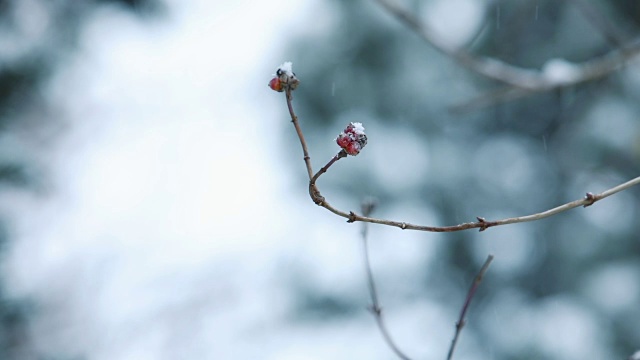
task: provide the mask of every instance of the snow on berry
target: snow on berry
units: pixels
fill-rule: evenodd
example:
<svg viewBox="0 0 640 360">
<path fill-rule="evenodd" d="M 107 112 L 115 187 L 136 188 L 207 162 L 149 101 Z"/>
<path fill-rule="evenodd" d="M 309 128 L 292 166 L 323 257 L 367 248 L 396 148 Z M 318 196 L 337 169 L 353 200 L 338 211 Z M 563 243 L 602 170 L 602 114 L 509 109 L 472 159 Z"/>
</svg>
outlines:
<svg viewBox="0 0 640 360">
<path fill-rule="evenodd" d="M 292 62 L 284 62 L 277 70 L 276 74 L 279 75 L 282 73 L 286 74 L 286 75 L 291 77 L 295 76 L 295 75 L 292 70 Z"/>
<path fill-rule="evenodd" d="M 365 130 L 361 123 L 357 122 L 356 123 L 352 122 L 340 133 L 336 139 L 336 143 L 350 155 L 354 156 L 358 155 L 361 150 L 367 143 L 367 137 L 364 131 Z"/>
</svg>

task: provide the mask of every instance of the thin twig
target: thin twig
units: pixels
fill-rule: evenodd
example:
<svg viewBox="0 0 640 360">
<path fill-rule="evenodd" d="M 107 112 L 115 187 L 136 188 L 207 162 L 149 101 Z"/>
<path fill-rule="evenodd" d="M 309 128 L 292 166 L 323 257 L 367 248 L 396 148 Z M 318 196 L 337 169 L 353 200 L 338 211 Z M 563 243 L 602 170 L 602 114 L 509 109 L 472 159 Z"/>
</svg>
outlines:
<svg viewBox="0 0 640 360">
<path fill-rule="evenodd" d="M 311 180 L 313 176 L 313 172 L 310 158 L 306 142 L 304 138 L 303 133 L 299 124 L 298 119 L 294 111 L 292 103 L 292 91 L 290 87 L 286 87 L 285 91 L 288 109 L 292 120 L 291 120 L 296 130 L 298 137 L 300 140 L 303 152 L 305 164 L 307 169 L 309 179 Z"/>
<path fill-rule="evenodd" d="M 468 292 L 464 303 L 458 320 L 456 323 L 456 329 L 455 334 L 453 339 L 448 353 L 447 360 L 451 360 L 460 334 L 462 330 L 466 323 L 465 317 L 469 306 L 489 266 L 493 259 L 493 255 L 489 254 L 485 262 L 476 276 L 474 281 L 471 286 Z"/>
<path fill-rule="evenodd" d="M 318 173 L 314 175 L 308 148 L 296 114 L 293 108 L 292 99 L 293 101 L 292 93 L 292 89 L 286 86 L 285 90 L 287 106 L 289 111 L 290 116 L 298 137 L 300 141 L 303 152 L 303 157 L 308 174 L 309 180 L 309 195 L 316 204 L 321 205 L 326 203 L 315 184 L 315 183 L 319 176 L 326 172 L 331 165 L 341 158 L 347 156 L 346 152 L 342 151 L 332 158 L 327 165 L 324 166 Z"/>
<path fill-rule="evenodd" d="M 570 79 L 554 79 L 537 70 L 517 67 L 494 58 L 476 56 L 463 49 L 453 47 L 446 43 L 435 35 L 413 14 L 388 0 L 376 0 L 384 9 L 417 34 L 422 39 L 447 56 L 453 59 L 463 66 L 483 76 L 515 87 L 532 91 L 546 91 L 560 87 L 571 86 L 603 77 L 623 67 L 629 60 L 640 52 L 640 41 L 637 40 L 625 46 L 620 50 L 614 50 L 607 54 L 575 65 L 575 75 Z"/>
<path fill-rule="evenodd" d="M 343 149 L 337 154 L 323 167 L 311 178 L 310 183 L 311 185 L 315 185 L 315 183 L 320 176 L 324 173 L 338 160 L 347 156 L 347 152 Z"/>
<path fill-rule="evenodd" d="M 585 197 L 542 212 L 524 216 L 508 218 L 493 221 L 489 221 L 482 217 L 477 217 L 478 222 L 471 222 L 450 226 L 437 226 L 417 225 L 405 222 L 374 218 L 363 215 L 359 215 L 352 211 L 348 213 L 333 207 L 321 194 L 316 182 L 319 177 L 336 161 L 345 156 L 342 151 L 335 156 L 314 176 L 305 140 L 300 127 L 291 100 L 291 92 L 287 88 L 286 95 L 288 108 L 303 149 L 305 163 L 309 176 L 309 194 L 314 203 L 325 208 L 331 212 L 346 219 L 350 224 L 357 221 L 397 227 L 404 230 L 414 230 L 432 232 L 452 232 L 476 228 L 483 231 L 491 227 L 535 221 L 561 213 L 580 206 L 587 207 L 598 201 L 636 185 L 640 184 L 640 176 L 598 194 L 588 192 Z"/>
<path fill-rule="evenodd" d="M 325 198 L 321 195 L 319 190 L 316 184 L 317 179 L 323 174 L 337 161 L 347 156 L 346 150 L 342 150 L 337 154 L 323 167 L 310 179 L 309 186 L 309 192 L 310 196 L 314 202 L 318 205 L 326 207 L 327 204 Z"/>
<path fill-rule="evenodd" d="M 368 223 L 363 223 L 361 236 L 362 238 L 364 261 L 367 278 L 367 283 L 369 292 L 371 299 L 371 304 L 369 309 L 374 316 L 377 325 L 386 343 L 395 354 L 400 358 L 404 360 L 410 360 L 410 358 L 402 352 L 392 339 L 384 321 L 381 307 L 379 301 L 373 274 L 370 262 L 368 246 Z M 374 210 L 375 204 L 372 200 L 362 202 L 362 213 L 368 215 Z"/>
</svg>

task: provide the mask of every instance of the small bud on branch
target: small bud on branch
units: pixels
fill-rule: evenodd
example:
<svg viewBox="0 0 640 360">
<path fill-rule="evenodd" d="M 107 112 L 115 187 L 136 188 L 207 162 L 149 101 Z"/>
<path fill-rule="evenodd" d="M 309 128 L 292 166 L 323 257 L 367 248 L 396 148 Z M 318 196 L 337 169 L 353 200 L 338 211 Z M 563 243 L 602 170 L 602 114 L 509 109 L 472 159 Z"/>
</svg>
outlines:
<svg viewBox="0 0 640 360">
<path fill-rule="evenodd" d="M 269 81 L 268 85 L 272 90 L 280 92 L 285 91 L 288 87 L 290 90 L 294 90 L 298 87 L 299 81 L 295 74 L 292 70 L 292 62 L 284 62 L 276 71 L 273 78 Z"/>
</svg>

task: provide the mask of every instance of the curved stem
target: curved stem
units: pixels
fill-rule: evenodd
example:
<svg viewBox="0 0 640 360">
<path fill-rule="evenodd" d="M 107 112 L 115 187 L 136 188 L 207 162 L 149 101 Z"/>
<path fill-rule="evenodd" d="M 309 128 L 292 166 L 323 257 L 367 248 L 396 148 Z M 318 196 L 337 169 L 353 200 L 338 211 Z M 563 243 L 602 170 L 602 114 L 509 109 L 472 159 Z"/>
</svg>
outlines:
<svg viewBox="0 0 640 360">
<path fill-rule="evenodd" d="M 352 211 L 348 212 L 342 211 L 334 207 L 322 196 L 316 183 L 319 177 L 324 173 L 337 161 L 348 155 L 343 150 L 333 157 L 318 173 L 314 174 L 312 168 L 309 154 L 305 140 L 292 104 L 291 90 L 287 87 L 286 92 L 287 104 L 291 118 L 299 138 L 303 151 L 305 164 L 307 169 L 309 180 L 309 195 L 316 204 L 325 208 L 331 212 L 346 219 L 350 223 L 358 221 L 397 227 L 404 230 L 413 230 L 433 232 L 451 232 L 477 228 L 482 231 L 492 227 L 540 220 L 580 206 L 587 207 L 607 197 L 636 185 L 640 184 L 640 176 L 598 194 L 587 193 L 585 197 L 556 207 L 551 209 L 534 214 L 491 221 L 478 216 L 476 222 L 469 222 L 451 226 L 438 226 L 418 225 L 405 222 L 374 218 L 357 214 Z"/>
</svg>

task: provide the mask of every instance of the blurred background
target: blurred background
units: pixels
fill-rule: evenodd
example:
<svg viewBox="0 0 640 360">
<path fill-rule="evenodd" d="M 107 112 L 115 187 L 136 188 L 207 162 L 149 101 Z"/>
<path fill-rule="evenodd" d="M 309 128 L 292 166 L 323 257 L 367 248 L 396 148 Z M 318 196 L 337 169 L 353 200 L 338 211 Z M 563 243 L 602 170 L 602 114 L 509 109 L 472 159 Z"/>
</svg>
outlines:
<svg viewBox="0 0 640 360">
<path fill-rule="evenodd" d="M 640 1 L 471 0 L 396 1 L 446 46 L 536 71 L 552 80 L 571 78 L 577 64 L 609 54 L 627 58 L 627 66 L 590 81 L 513 94 L 510 87 L 480 75 L 435 49 L 378 3 L 361 0 L 298 1 L 112 0 L 3 0 L 0 9 L 0 359 L 394 359 L 370 315 L 359 224 L 349 224 L 310 201 L 301 149 L 287 113 L 284 96 L 265 86 L 280 63 L 291 60 L 301 83 L 293 98 L 316 171 L 339 151 L 333 139 L 351 121 L 363 122 L 370 142 L 360 155 L 340 160 L 318 182 L 324 196 L 341 210 L 356 210 L 367 195 L 379 199 L 375 216 L 427 225 L 452 225 L 484 217 L 490 220 L 538 212 L 612 187 L 640 175 L 640 67 L 634 55 L 640 30 Z M 467 288 L 489 252 L 496 257 L 472 304 L 455 356 L 461 359 L 625 359 L 640 348 L 640 188 L 632 188 L 585 209 L 580 208 L 544 220 L 476 231 L 437 234 L 370 226 L 371 261 L 388 327 L 399 347 L 414 359 L 445 359 Z"/>
</svg>

